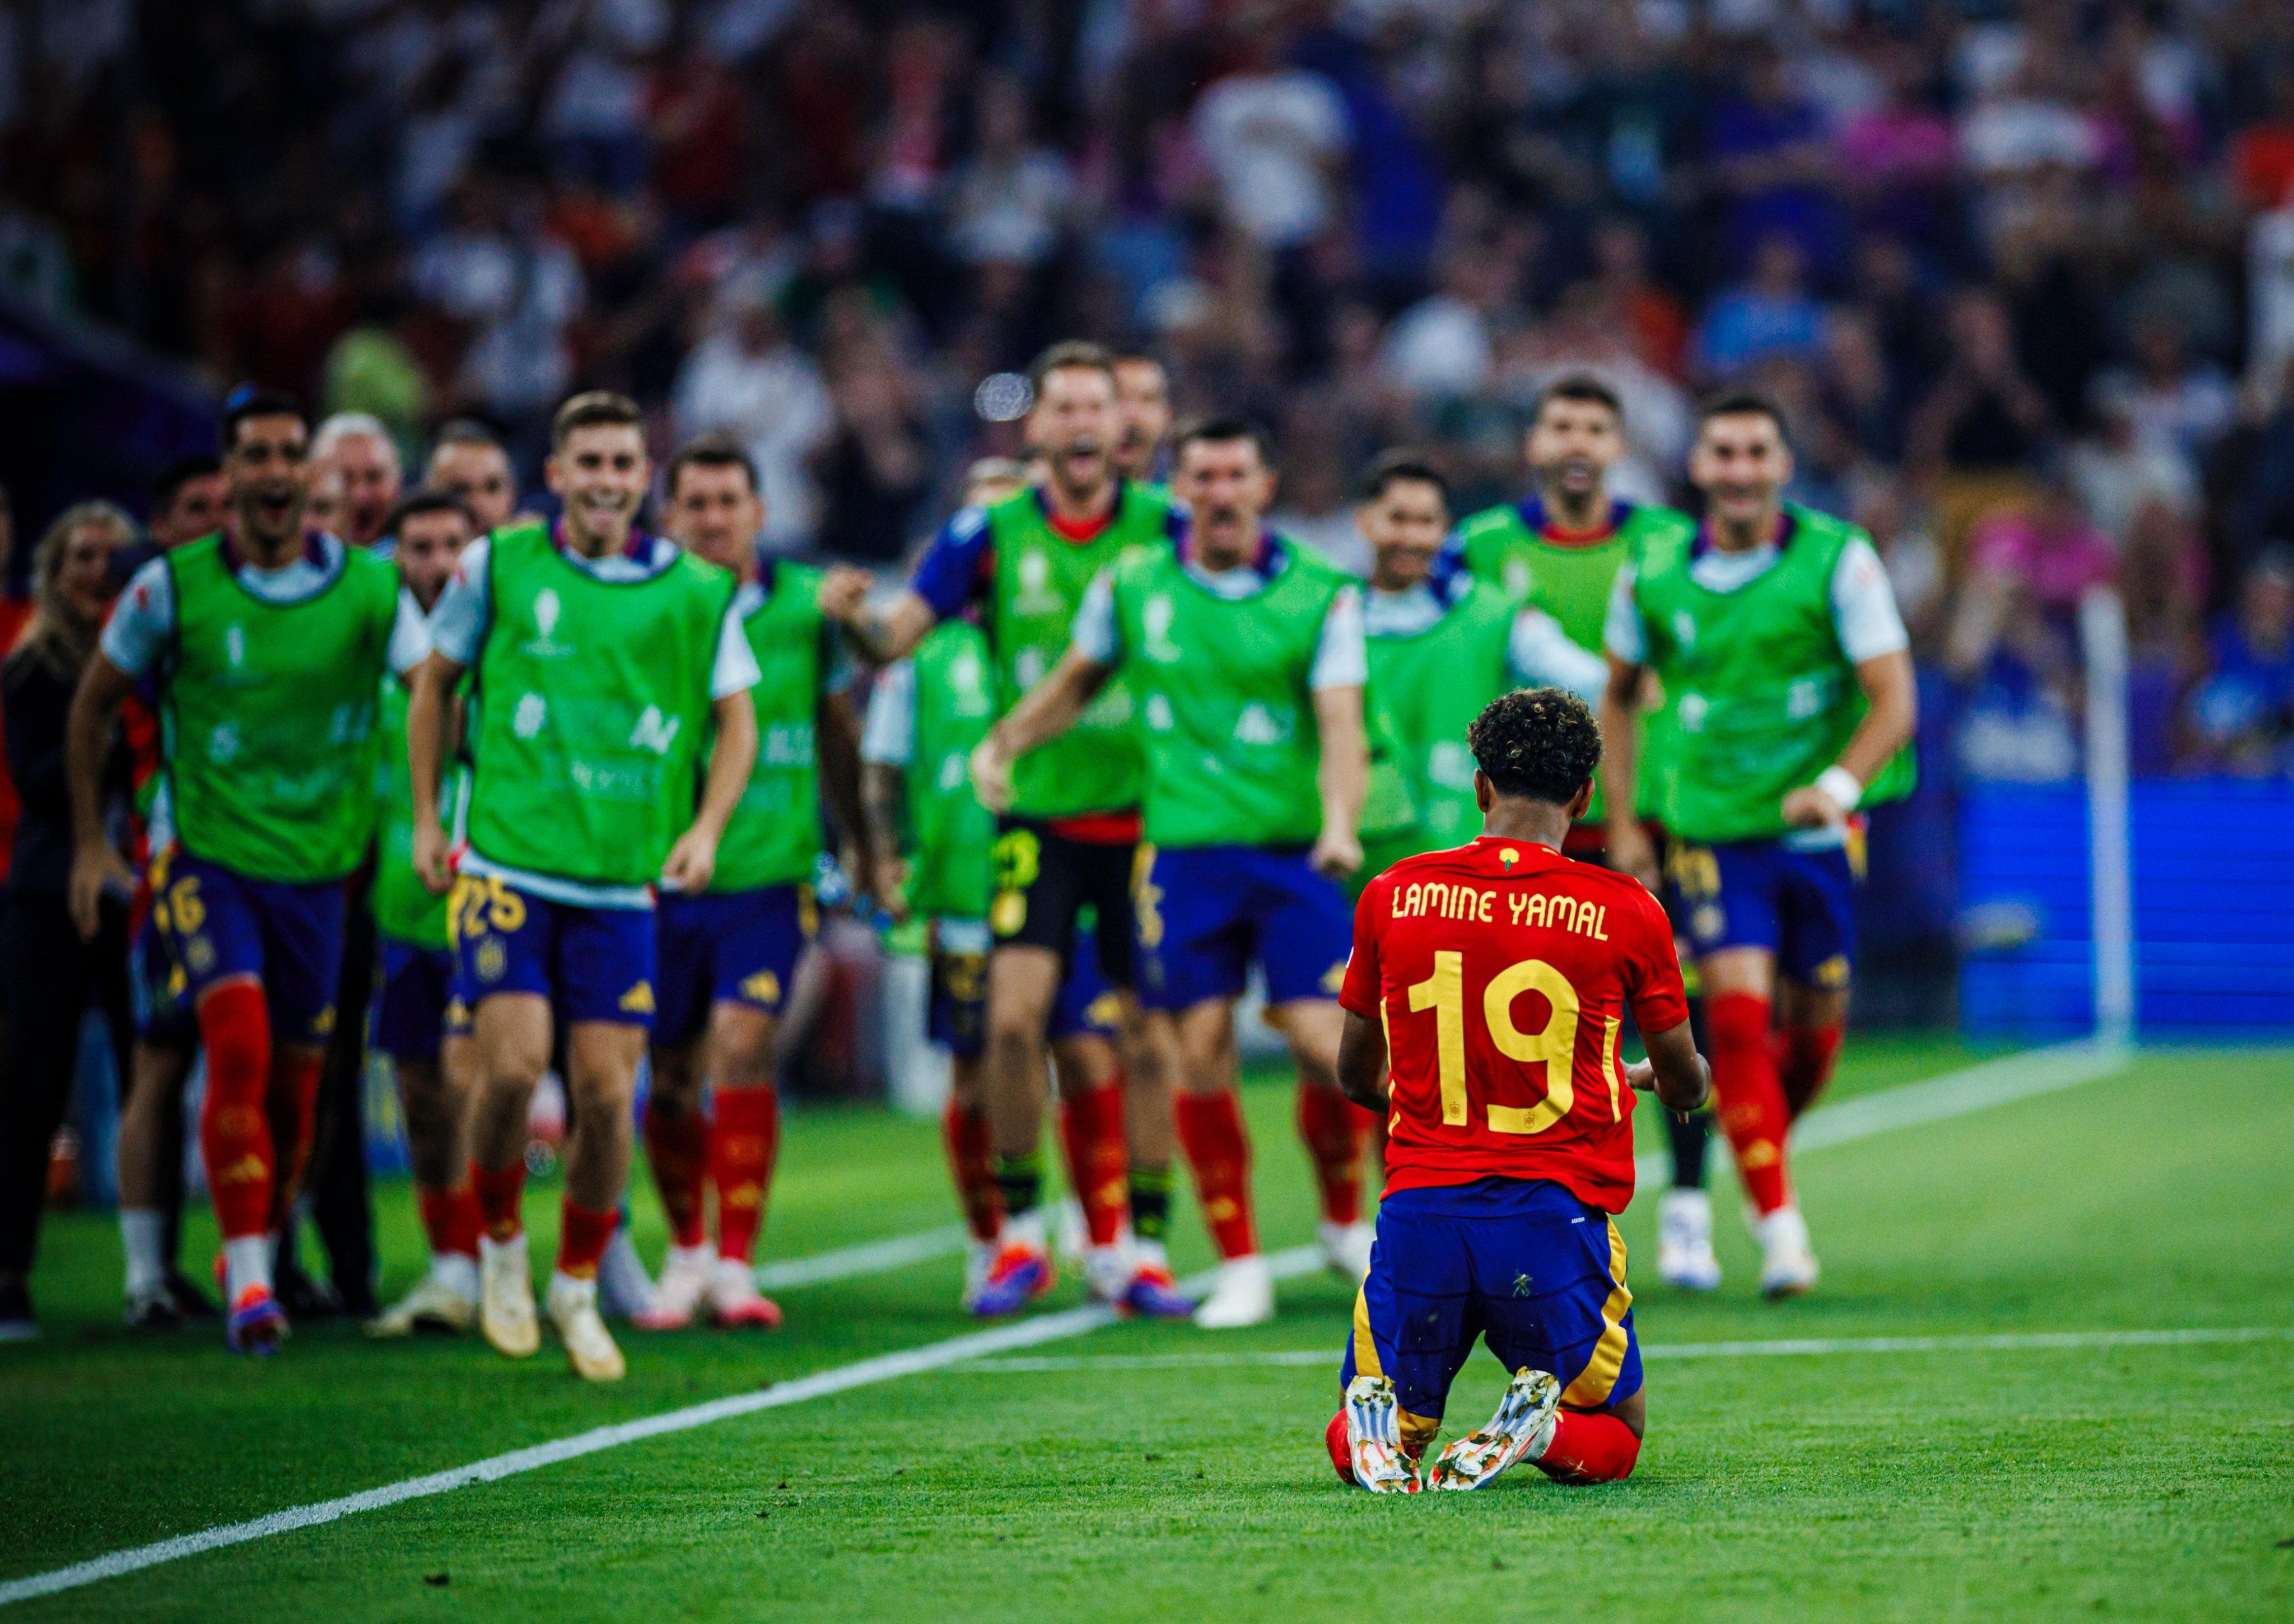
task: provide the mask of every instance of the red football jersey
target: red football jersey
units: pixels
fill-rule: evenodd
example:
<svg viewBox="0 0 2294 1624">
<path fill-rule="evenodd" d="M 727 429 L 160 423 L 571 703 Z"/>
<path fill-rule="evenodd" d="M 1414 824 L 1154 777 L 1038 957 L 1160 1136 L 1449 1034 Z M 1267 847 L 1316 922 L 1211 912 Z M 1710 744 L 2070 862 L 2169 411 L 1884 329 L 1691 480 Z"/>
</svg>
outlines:
<svg viewBox="0 0 2294 1624">
<path fill-rule="evenodd" d="M 1460 1184 L 1490 1176 L 1555 1181 L 1603 1210 L 1621 1212 L 1634 1192 L 1631 1093 L 1618 1052 L 1626 1011 L 1643 1031 L 1666 1031 L 1688 1017 L 1671 927 L 1658 902 L 1631 879 L 1529 842 L 1484 835 L 1465 847 L 1409 857 L 1368 886 L 1356 906 L 1354 946 L 1340 1002 L 1351 1013 L 1384 1021 L 1391 1056 L 1392 1105 L 1387 1159 L 1388 1190 Z"/>
</svg>

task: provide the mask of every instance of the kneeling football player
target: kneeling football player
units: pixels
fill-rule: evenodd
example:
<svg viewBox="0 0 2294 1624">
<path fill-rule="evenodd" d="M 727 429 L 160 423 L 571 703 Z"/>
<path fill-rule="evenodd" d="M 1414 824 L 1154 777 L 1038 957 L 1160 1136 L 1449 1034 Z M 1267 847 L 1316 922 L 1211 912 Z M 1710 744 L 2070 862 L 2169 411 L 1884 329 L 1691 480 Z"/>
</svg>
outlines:
<svg viewBox="0 0 2294 1624">
<path fill-rule="evenodd" d="M 1709 1092 L 1709 1072 L 1695 1049 L 1672 931 L 1658 902 L 1630 877 L 1562 857 L 1560 848 L 1590 798 L 1602 739 L 1590 711 L 1577 697 L 1546 688 L 1514 691 L 1491 702 L 1468 730 L 1485 832 L 1468 845 L 1404 859 L 1366 888 L 1357 905 L 1337 1077 L 1349 1097 L 1388 1115 L 1387 1187 L 1340 1375 L 1346 1402 L 1325 1434 L 1340 1476 L 1375 1493 L 1479 1488 L 1523 1458 L 1560 1482 L 1593 1483 L 1627 1476 L 1638 1457 L 1645 1409 L 1623 1242 L 1612 1220 L 1633 1194 L 1632 1091 L 1651 1089 L 1676 1113 L 1698 1108 Z M 1421 1457 L 1439 1430 L 1448 1390 L 1478 1336 L 1513 1375 L 1498 1411 L 1487 1426 L 1451 1444 L 1421 1476 Z M 1628 1013 L 1643 1035 L 1651 1060 L 1628 1068 L 1619 1063 L 1618 1037 Z"/>
</svg>

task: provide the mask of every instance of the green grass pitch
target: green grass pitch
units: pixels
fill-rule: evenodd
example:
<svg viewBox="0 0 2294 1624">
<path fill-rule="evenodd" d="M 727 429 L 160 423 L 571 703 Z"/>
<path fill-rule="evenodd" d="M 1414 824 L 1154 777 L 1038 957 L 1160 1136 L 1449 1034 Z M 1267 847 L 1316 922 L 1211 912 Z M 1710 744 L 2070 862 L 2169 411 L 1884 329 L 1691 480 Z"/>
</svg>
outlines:
<svg viewBox="0 0 2294 1624">
<path fill-rule="evenodd" d="M 1811 1299 L 1765 1306 L 1726 1174 L 1715 1178 L 1727 1284 L 1711 1299 L 1684 1299 L 1655 1282 L 1650 1200 L 1624 1218 L 1648 1369 L 1649 1439 L 1628 1483 L 1566 1490 L 1525 1470 L 1477 1496 L 1375 1500 L 1337 1483 L 1321 1446 L 1352 1288 L 1322 1274 L 1286 1283 L 1274 1325 L 1216 1337 L 1183 1327 L 1128 1325 L 711 1425 L 170 1563 L 0 1610 L 20 1620 L 853 1620 L 1511 1619 L 1549 1615 L 1616 1619 L 2294 1618 L 2294 1340 L 1684 1358 L 1663 1351 L 1729 1341 L 2294 1327 L 2294 1050 L 2166 1051 L 2077 1088 L 1812 1152 L 1797 1169 L 1826 1278 Z M 108 1219 L 65 1215 L 49 1229 L 36 1283 L 48 1335 L 0 1352 L 0 1581 L 964 1334 L 955 1258 L 785 1292 L 785 1332 L 625 1335 L 630 1379 L 605 1391 L 576 1384 L 555 1349 L 513 1365 L 473 1341 L 371 1344 L 349 1328 L 308 1330 L 268 1364 L 232 1359 L 208 1331 L 142 1341 L 118 1328 L 117 1243 Z M 871 1110 L 793 1114 L 765 1246 L 777 1258 L 948 1225 L 954 1218 L 933 1128 Z M 1311 1187 L 1280 1078 L 1248 1088 L 1269 1247 L 1311 1235 Z M 1955 1045 L 1868 1040 L 1851 1046 L 1836 1098 L 1882 1090 L 1967 1063 Z M 411 1279 L 420 1246 L 405 1190 L 380 1190 L 388 1289 Z M 1480 1353 L 1452 1398 L 1452 1433 L 1486 1417 L 1501 1373 Z M 553 1244 L 555 1190 L 533 1201 L 537 1254 Z M 658 1208 L 639 1194 L 640 1246 L 659 1258 Z M 1208 1252 L 1187 1216 L 1178 1261 L 1200 1269 Z M 1310 1365 L 1245 1356 L 1325 1353 Z"/>
</svg>

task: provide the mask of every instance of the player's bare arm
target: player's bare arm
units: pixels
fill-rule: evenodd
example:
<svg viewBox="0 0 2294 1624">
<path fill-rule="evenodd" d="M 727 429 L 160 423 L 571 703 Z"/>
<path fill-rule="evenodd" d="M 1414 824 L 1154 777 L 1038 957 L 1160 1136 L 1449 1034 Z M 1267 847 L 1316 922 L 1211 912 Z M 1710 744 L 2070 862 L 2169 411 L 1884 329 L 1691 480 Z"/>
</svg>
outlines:
<svg viewBox="0 0 2294 1624">
<path fill-rule="evenodd" d="M 922 596 L 912 590 L 903 590 L 888 604 L 872 605 L 866 601 L 866 587 L 856 595 L 845 585 L 832 594 L 829 581 L 824 581 L 821 595 L 821 609 L 850 634 L 863 655 L 876 664 L 888 664 L 910 654 L 937 623 L 938 614 Z"/>
<path fill-rule="evenodd" d="M 1382 1023 L 1362 1017 L 1346 1011 L 1334 1075 L 1338 1087 L 1349 1100 L 1367 1109 L 1383 1114 L 1388 1107 L 1387 1077 L 1387 1043 Z"/>
<path fill-rule="evenodd" d="M 407 741 L 413 816 L 413 865 L 427 889 L 442 896 L 451 886 L 450 843 L 442 825 L 439 804 L 439 785 L 457 687 L 465 668 L 434 650 L 407 675 L 409 692 Z"/>
<path fill-rule="evenodd" d="M 1368 746 L 1363 712 L 1363 688 L 1348 686 L 1316 689 L 1313 695 L 1320 738 L 1317 785 L 1321 804 L 1322 826 L 1310 858 L 1316 869 L 1332 878 L 1342 878 L 1362 866 L 1363 854 L 1358 832 L 1368 775 Z"/>
<path fill-rule="evenodd" d="M 75 852 L 69 883 L 69 906 L 75 925 L 84 938 L 92 940 L 99 929 L 101 901 L 108 890 L 124 897 L 134 889 L 134 877 L 124 858 L 106 836 L 102 814 L 102 767 L 119 709 L 134 679 L 100 652 L 89 659 L 66 720 L 66 768 Z"/>
<path fill-rule="evenodd" d="M 750 779 L 759 745 L 755 710 L 747 689 L 715 698 L 712 706 L 714 742 L 701 802 L 693 824 L 675 842 L 663 865 L 662 884 L 670 889 L 697 894 L 706 889 L 713 874 L 718 843 Z"/>
<path fill-rule="evenodd" d="M 1602 736 L 1601 785 L 1607 809 L 1607 849 L 1610 864 L 1654 891 L 1660 877 L 1655 849 L 1632 810 L 1638 803 L 1638 702 L 1647 679 L 1647 667 L 1608 654 L 1609 679 L 1598 709 L 1598 723 Z"/>
<path fill-rule="evenodd" d="M 874 865 L 874 894 L 879 904 L 897 920 L 905 921 L 908 912 L 905 896 L 907 864 L 901 856 L 907 807 L 904 768 L 886 763 L 863 762 L 860 767 L 860 787 L 864 815 L 870 827 Z"/>
<path fill-rule="evenodd" d="M 1649 1058 L 1626 1067 L 1626 1079 L 1636 1091 L 1652 1092 L 1669 1109 L 1683 1116 L 1702 1108 L 1709 1100 L 1711 1090 L 1710 1068 L 1696 1050 L 1688 1020 L 1684 1020 L 1665 1031 L 1642 1034 Z"/>
<path fill-rule="evenodd" d="M 1858 662 L 1854 673 L 1869 708 L 1834 764 L 1812 784 L 1792 790 L 1782 800 L 1782 813 L 1787 823 L 1804 828 L 1840 823 L 1853 810 L 1863 789 L 1912 738 L 1916 723 L 1916 683 L 1912 660 L 1908 651 L 1899 650 Z"/>
<path fill-rule="evenodd" d="M 983 804 L 998 814 L 1009 808 L 1011 765 L 1027 752 L 1061 735 L 1071 727 L 1112 675 L 1114 668 L 1072 646 L 1049 675 L 1014 706 L 972 752 L 971 766 L 972 784 Z"/>
<path fill-rule="evenodd" d="M 825 694 L 818 706 L 816 723 L 817 747 L 823 793 L 846 845 L 846 865 L 857 890 L 864 896 L 877 896 L 879 853 L 874 826 L 864 804 L 858 729 L 848 695 L 841 692 Z"/>
</svg>

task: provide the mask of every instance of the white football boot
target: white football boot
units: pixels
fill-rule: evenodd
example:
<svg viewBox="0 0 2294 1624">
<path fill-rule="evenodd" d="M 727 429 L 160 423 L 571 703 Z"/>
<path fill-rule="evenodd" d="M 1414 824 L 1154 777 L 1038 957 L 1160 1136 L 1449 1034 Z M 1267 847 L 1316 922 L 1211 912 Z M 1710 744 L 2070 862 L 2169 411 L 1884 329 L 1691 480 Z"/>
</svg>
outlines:
<svg viewBox="0 0 2294 1624">
<path fill-rule="evenodd" d="M 1774 1301 L 1805 1294 L 1817 1285 L 1820 1271 L 1810 1246 L 1807 1224 L 1796 1206 L 1786 1206 L 1757 1220 L 1753 1227 L 1763 1257 L 1760 1285 L 1763 1295 Z"/>
<path fill-rule="evenodd" d="M 632 1324 L 645 1330 L 664 1330 L 687 1328 L 707 1295 L 717 1258 L 714 1248 L 705 1242 L 691 1247 L 671 1246 L 659 1280 L 653 1285 L 650 1306 L 629 1316 Z"/>
<path fill-rule="evenodd" d="M 480 1328 L 487 1342 L 498 1352 L 513 1358 L 530 1357 L 539 1350 L 540 1334 L 531 1277 L 526 1235 L 523 1231 L 506 1243 L 482 1237 L 480 1240 Z"/>
<path fill-rule="evenodd" d="M 1074 1267 L 1082 1263 L 1089 1248 L 1089 1230 L 1079 1200 L 1071 1194 L 1059 1205 L 1056 1224 L 1056 1243 L 1054 1255 L 1058 1261 Z"/>
<path fill-rule="evenodd" d="M 621 1380 L 626 1373 L 625 1361 L 598 1310 L 598 1282 L 554 1271 L 546 1298 L 547 1311 L 566 1351 L 571 1368 L 584 1380 L 598 1382 Z"/>
<path fill-rule="evenodd" d="M 1712 1246 L 1711 1202 L 1702 1189 L 1676 1188 L 1666 1190 L 1658 1205 L 1659 1234 L 1657 1268 L 1660 1278 L 1672 1287 L 1699 1292 L 1714 1290 L 1721 1282 L 1721 1270 Z"/>
<path fill-rule="evenodd" d="M 1368 1276 L 1375 1235 L 1374 1227 L 1367 1222 L 1359 1220 L 1345 1225 L 1324 1221 L 1318 1223 L 1318 1236 L 1328 1268 L 1359 1286 Z"/>
<path fill-rule="evenodd" d="M 1194 1311 L 1193 1320 L 1197 1328 L 1209 1329 L 1239 1328 L 1271 1321 L 1274 1313 L 1273 1279 L 1265 1256 L 1254 1254 L 1226 1260 L 1220 1265 L 1212 1291 Z"/>
<path fill-rule="evenodd" d="M 784 1320 L 779 1305 L 759 1292 L 752 1266 L 738 1258 L 719 1257 L 712 1267 L 707 1287 L 707 1303 L 711 1316 L 720 1327 L 778 1329 Z"/>
<path fill-rule="evenodd" d="M 1349 1462 L 1356 1486 L 1373 1493 L 1418 1493 L 1423 1489 L 1417 1463 L 1403 1450 L 1399 1431 L 1399 1410 L 1391 1380 L 1383 1376 L 1359 1375 L 1346 1386 L 1345 1401 Z"/>
<path fill-rule="evenodd" d="M 1440 1490 L 1471 1490 L 1485 1486 L 1508 1467 L 1523 1458 L 1538 1459 L 1550 1445 L 1558 1423 L 1562 1388 L 1556 1377 L 1545 1372 L 1524 1368 L 1513 1376 L 1491 1422 L 1485 1428 L 1452 1442 L 1442 1452 L 1428 1475 L 1428 1487 Z"/>
<path fill-rule="evenodd" d="M 427 1273 L 408 1294 L 365 1325 L 366 1335 L 379 1338 L 403 1337 L 419 1332 L 459 1334 L 467 1332 L 476 1324 L 479 1311 L 480 1271 L 475 1261 L 465 1255 L 434 1255 Z"/>
<path fill-rule="evenodd" d="M 999 1247 L 994 1240 L 982 1241 L 975 1238 L 969 1241 L 966 1259 L 963 1303 L 968 1312 L 974 1308 L 986 1284 L 998 1255 Z"/>
</svg>

